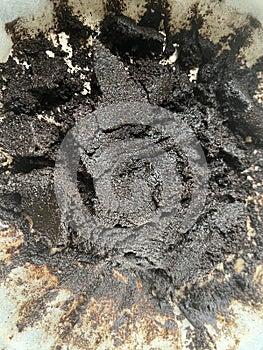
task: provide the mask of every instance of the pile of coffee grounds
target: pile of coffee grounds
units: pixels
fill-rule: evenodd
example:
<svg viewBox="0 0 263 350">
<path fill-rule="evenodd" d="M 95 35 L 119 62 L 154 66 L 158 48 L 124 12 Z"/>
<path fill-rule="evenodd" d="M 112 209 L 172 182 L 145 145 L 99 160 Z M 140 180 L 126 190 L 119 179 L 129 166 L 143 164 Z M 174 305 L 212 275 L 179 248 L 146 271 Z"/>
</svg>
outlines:
<svg viewBox="0 0 263 350">
<path fill-rule="evenodd" d="M 13 22 L 7 26 L 14 40 L 13 51 L 7 62 L 0 65 L 1 108 L 0 123 L 1 174 L 0 181 L 0 219 L 23 229 L 26 239 L 15 264 L 24 261 L 40 264 L 48 263 L 54 271 L 62 270 L 62 282 L 78 289 L 88 282 L 88 274 L 78 272 L 78 260 L 99 266 L 105 274 L 112 267 L 140 276 L 145 290 L 152 294 L 157 306 L 175 297 L 174 289 L 188 285 L 179 303 L 181 310 L 197 329 L 193 340 L 198 349 L 206 348 L 206 334 L 203 324 L 203 316 L 215 318 L 218 310 L 222 310 L 234 298 L 254 300 L 260 297 L 251 285 L 254 271 L 263 258 L 262 224 L 258 218 L 263 210 L 252 201 L 246 202 L 247 198 L 262 192 L 262 186 L 255 187 L 262 179 L 262 134 L 263 130 L 262 105 L 253 98 L 259 82 L 258 73 L 263 67 L 262 61 L 249 68 L 241 66 L 237 59 L 238 53 L 251 34 L 251 28 L 259 27 L 260 23 L 251 17 L 251 26 L 242 28 L 232 38 L 228 38 L 231 50 L 220 51 L 220 47 L 198 35 L 203 19 L 193 18 L 191 30 L 183 29 L 173 36 L 166 23 L 164 33 L 158 32 L 165 13 L 147 11 L 138 24 L 113 9 L 101 24 L 98 32 L 84 25 L 66 7 L 57 9 L 58 24 L 52 38 L 40 34 L 35 38 L 21 40 Z M 159 241 L 163 248 L 158 250 L 150 245 L 142 248 L 143 236 L 140 244 L 128 246 L 126 251 L 115 249 L 102 249 L 87 242 L 75 231 L 63 224 L 53 185 L 54 168 L 59 148 L 66 134 L 80 118 L 88 117 L 102 105 L 117 103 L 118 99 L 143 101 L 175 113 L 193 130 L 203 149 L 209 171 L 208 192 L 204 208 L 195 224 L 185 234 L 179 234 L 175 224 L 168 226 L 165 237 L 160 234 Z M 120 231 L 128 225 L 127 218 L 109 218 L 96 202 L 97 196 L 91 175 L 86 171 L 85 162 L 80 162 L 78 172 L 78 187 L 88 211 L 100 220 L 102 226 L 113 222 Z M 128 162 L 115 172 L 129 178 L 135 188 L 143 179 L 148 184 L 154 179 L 149 164 Z M 108 139 L 143 138 L 150 134 L 149 129 L 133 125 L 107 132 Z M 221 279 L 220 284 L 216 278 L 200 287 L 196 281 L 216 269 L 221 262 L 225 270 L 215 272 Z M 112 281 L 105 279 L 105 288 L 98 288 L 95 282 L 89 292 L 93 295 L 104 292 L 116 297 L 111 285 Z M 247 264 L 241 274 L 236 272 L 230 256 L 241 257 Z M 72 50 L 71 58 L 64 50 L 60 40 L 65 37 Z M 157 205 L 161 189 L 151 183 Z M 247 233 L 248 221 L 257 234 L 252 239 Z M 127 294 L 127 304 L 135 291 L 131 287 Z M 125 197 L 127 181 L 121 187 L 120 193 Z M 116 69 L 120 71 L 118 84 L 113 73 Z M 169 62 L 169 58 L 176 54 L 177 60 Z M 190 195 L 186 194 L 184 199 L 186 206 Z M 194 79 L 190 79 L 191 72 L 197 72 Z"/>
</svg>

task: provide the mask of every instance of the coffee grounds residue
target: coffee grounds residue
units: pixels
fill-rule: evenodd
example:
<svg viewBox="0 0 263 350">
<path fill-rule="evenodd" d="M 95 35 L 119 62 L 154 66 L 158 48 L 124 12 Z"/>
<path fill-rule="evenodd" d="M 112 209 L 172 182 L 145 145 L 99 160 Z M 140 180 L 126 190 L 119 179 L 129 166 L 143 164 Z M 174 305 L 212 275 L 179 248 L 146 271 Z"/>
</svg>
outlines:
<svg viewBox="0 0 263 350">
<path fill-rule="evenodd" d="M 131 275 L 135 273 L 143 282 L 143 288 L 152 297 L 157 308 L 170 313 L 169 300 L 177 297 L 175 291 L 187 284 L 179 301 L 180 309 L 195 327 L 193 342 L 198 349 L 208 348 L 204 319 L 215 320 L 218 311 L 223 312 L 232 299 L 255 300 L 260 297 L 251 285 L 254 271 L 262 259 L 262 224 L 258 221 L 253 201 L 245 206 L 245 201 L 253 192 L 253 183 L 247 178 L 250 174 L 256 183 L 262 180 L 262 170 L 258 170 L 256 174 L 249 170 L 256 166 L 262 169 L 262 106 L 252 98 L 259 83 L 257 72 L 262 70 L 262 61 L 249 68 L 243 68 L 237 60 L 238 49 L 250 34 L 250 28 L 243 28 L 230 39 L 231 51 L 226 50 L 218 54 L 220 48 L 198 34 L 203 19 L 194 19 L 190 30 L 183 29 L 176 35 L 171 34 L 165 18 L 167 9 L 159 9 L 151 24 L 150 9 L 138 24 L 110 8 L 110 14 L 101 24 L 99 35 L 74 17 L 69 9 L 58 9 L 57 42 L 59 33 L 65 32 L 73 52 L 71 60 L 74 69 L 68 67 L 66 54 L 60 45 L 42 35 L 21 41 L 17 32 L 13 38 L 14 42 L 13 53 L 5 64 L 0 65 L 1 102 L 3 106 L 0 119 L 0 146 L 12 159 L 11 165 L 1 165 L 0 216 L 2 220 L 23 228 L 26 235 L 26 241 L 15 264 L 27 261 L 38 264 L 48 263 L 53 270 L 62 269 L 62 282 L 74 289 L 83 288 L 90 280 L 89 272 L 78 273 L 78 260 L 99 266 L 103 273 L 114 267 Z M 102 104 L 116 102 L 116 94 L 126 99 L 136 90 L 135 97 L 178 114 L 192 129 L 200 142 L 205 155 L 210 174 L 207 199 L 203 212 L 193 227 L 185 234 L 176 234 L 176 225 L 168 227 L 167 236 L 174 237 L 163 251 L 152 260 L 150 255 L 157 253 L 148 247 L 145 265 L 137 248 L 122 255 L 117 251 L 101 251 L 81 239 L 73 229 L 63 226 L 53 187 L 53 175 L 57 152 L 63 139 L 79 118 L 83 118 Z M 96 194 L 91 176 L 87 172 L 83 161 L 78 168 L 78 187 L 84 202 L 90 212 L 106 224 L 108 219 L 104 212 L 95 206 Z M 125 176 L 133 176 L 134 183 L 143 177 L 147 182 L 153 176 L 148 164 L 128 163 L 117 171 Z M 134 126 L 111 131 L 107 134 L 107 138 L 145 137 L 150 130 Z M 90 296 L 105 294 L 113 298 L 119 298 L 111 280 L 105 279 L 103 287 L 93 284 L 88 292 Z M 121 85 L 111 101 L 109 97 L 116 82 L 108 80 L 109 86 L 99 84 L 107 80 L 107 76 L 102 77 L 101 72 L 111 75 L 118 65 L 126 70 L 120 77 Z M 233 262 L 225 258 L 233 254 L 246 260 L 246 268 L 240 273 L 235 271 Z M 160 63 L 175 51 L 174 43 L 178 44 L 178 58 L 175 63 L 164 65 Z M 24 213 L 32 217 L 35 233 L 40 237 L 37 241 L 32 238 Z M 197 282 L 198 278 L 205 278 L 211 271 L 215 271 L 215 278 L 201 287 Z M 248 217 L 257 234 L 253 241 L 247 237 L 247 223 Z M 127 304 L 131 303 L 137 292 L 132 287 L 126 291 Z M 189 70 L 198 67 L 197 80 L 189 81 Z M 170 257 L 165 267 L 157 261 L 162 258 L 162 253 Z M 107 57 L 107 66 L 98 66 L 99 57 Z M 165 36 L 158 31 L 161 20 L 165 23 Z M 113 218 L 120 227 L 127 225 L 127 219 L 118 220 Z M 158 186 L 150 189 L 155 193 L 158 206 L 158 191 L 162 191 Z M 219 263 L 223 263 L 224 271 L 213 270 Z M 86 45 L 91 37 L 96 38 L 97 44 Z M 57 254 L 50 256 L 50 249 L 59 248 Z M 121 187 L 121 194 L 126 195 L 125 188 Z M 187 192 L 184 199 L 187 204 Z M 231 276 L 224 280 L 226 274 Z M 12 34 L 12 24 L 9 28 Z"/>
</svg>

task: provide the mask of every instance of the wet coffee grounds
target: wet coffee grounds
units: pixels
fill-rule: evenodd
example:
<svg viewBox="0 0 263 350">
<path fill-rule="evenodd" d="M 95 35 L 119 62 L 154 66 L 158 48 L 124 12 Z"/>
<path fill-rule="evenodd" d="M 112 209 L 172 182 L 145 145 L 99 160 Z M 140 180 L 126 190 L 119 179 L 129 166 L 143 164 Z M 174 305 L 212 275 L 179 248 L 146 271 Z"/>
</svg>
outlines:
<svg viewBox="0 0 263 350">
<path fill-rule="evenodd" d="M 27 236 L 18 259 L 39 264 L 48 263 L 54 271 L 62 270 L 62 281 L 73 288 L 82 288 L 89 282 L 89 295 L 106 293 L 113 298 L 118 297 L 112 279 L 104 280 L 103 288 L 90 281 L 88 272 L 78 271 L 78 260 L 100 267 L 105 276 L 112 266 L 131 276 L 139 276 L 145 289 L 164 312 L 171 312 L 167 301 L 176 297 L 175 290 L 184 286 L 184 294 L 179 303 L 180 309 L 197 329 L 193 339 L 197 349 L 206 348 L 206 332 L 203 325 L 204 317 L 215 318 L 217 310 L 225 308 L 232 298 L 257 299 L 260 295 L 250 286 L 255 268 L 262 259 L 262 226 L 253 201 L 246 201 L 255 191 L 255 184 L 262 181 L 262 105 L 253 98 L 259 82 L 258 73 L 263 67 L 261 61 L 249 68 L 244 68 L 237 60 L 237 53 L 251 33 L 251 27 L 245 27 L 229 40 L 231 50 L 219 51 L 219 47 L 198 34 L 203 19 L 195 18 L 192 22 L 192 28 L 172 35 L 166 23 L 164 33 L 159 32 L 161 22 L 165 16 L 164 10 L 151 14 L 150 8 L 138 23 L 112 10 L 101 24 L 99 34 L 83 24 L 66 7 L 58 9 L 58 23 L 54 35 L 48 39 L 42 35 L 22 40 L 13 23 L 7 26 L 14 40 L 13 52 L 6 63 L 0 65 L 1 104 L 0 129 L 1 169 L 0 204 L 0 220 L 22 228 Z M 127 238 L 127 232 L 136 228 L 160 207 L 165 186 L 169 183 L 169 166 L 174 165 L 182 182 L 181 211 L 187 210 L 193 194 L 193 174 L 185 154 L 173 137 L 166 138 L 150 125 L 130 122 L 116 128 L 108 121 L 115 116 L 107 116 L 98 136 L 77 166 L 77 186 L 82 202 L 88 213 L 105 231 L 94 230 L 95 240 L 82 231 L 74 230 L 60 212 L 53 185 L 55 164 L 60 147 L 68 131 L 82 119 L 92 126 L 94 114 L 102 108 L 113 108 L 119 102 L 131 103 L 131 115 L 135 101 L 162 108 L 169 113 L 173 113 L 193 131 L 203 150 L 209 172 L 206 201 L 195 223 L 187 230 L 180 232 L 176 217 L 162 230 L 156 225 L 147 226 L 134 240 Z M 151 162 L 134 159 L 133 154 L 139 141 L 143 144 L 145 140 L 162 145 L 165 176 L 161 177 Z M 103 180 L 96 182 L 89 169 L 92 162 L 111 169 L 111 193 Z M 232 260 L 226 258 L 233 255 L 241 256 L 247 263 L 243 273 L 236 273 Z M 131 215 L 124 203 L 133 196 L 140 205 Z M 113 142 L 127 140 L 133 144 L 126 149 L 120 146 L 120 152 L 112 151 Z M 196 280 L 205 277 L 212 271 L 219 276 L 201 287 Z M 71 60 L 63 49 L 62 39 L 66 37 L 72 52 Z M 125 151 L 127 160 L 114 167 L 113 160 Z M 135 298 L 136 291 L 130 286 L 126 292 L 128 304 Z M 247 234 L 248 222 L 257 233 L 253 239 Z M 214 270 L 221 262 L 225 271 Z M 259 23 L 251 18 L 251 25 L 258 27 Z M 178 59 L 168 62 L 172 55 L 177 55 Z M 188 78 L 191 71 L 194 79 Z M 231 277 L 224 280 L 226 273 Z"/>
</svg>

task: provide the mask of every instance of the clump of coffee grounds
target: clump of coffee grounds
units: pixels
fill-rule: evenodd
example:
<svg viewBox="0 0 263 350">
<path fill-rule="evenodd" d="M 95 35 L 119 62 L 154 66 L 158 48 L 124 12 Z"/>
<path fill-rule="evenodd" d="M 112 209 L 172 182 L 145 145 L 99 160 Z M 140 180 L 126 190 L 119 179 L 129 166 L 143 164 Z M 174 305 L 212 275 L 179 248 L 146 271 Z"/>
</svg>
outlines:
<svg viewBox="0 0 263 350">
<path fill-rule="evenodd" d="M 255 211 L 255 203 L 251 202 L 245 207 L 245 200 L 254 193 L 253 185 L 248 178 L 250 174 L 256 184 L 262 180 L 262 106 L 252 98 L 259 82 L 257 73 L 263 68 L 261 61 L 249 68 L 241 67 L 236 58 L 238 51 L 250 34 L 250 28 L 242 28 L 230 42 L 231 49 L 218 54 L 220 48 L 198 34 L 203 19 L 194 18 L 190 30 L 183 29 L 173 36 L 166 25 L 166 38 L 159 31 L 160 23 L 165 16 L 160 10 L 151 15 L 150 8 L 138 24 L 119 13 L 111 13 L 101 24 L 99 35 L 83 24 L 66 8 L 58 10 L 58 22 L 55 34 L 63 32 L 69 36 L 68 42 L 73 51 L 71 62 L 74 70 L 68 66 L 67 55 L 60 45 L 42 35 L 21 41 L 18 34 L 8 25 L 14 41 L 13 52 L 6 63 L 0 65 L 1 108 L 0 125 L 0 147 L 4 152 L 2 156 L 4 164 L 5 153 L 12 157 L 11 165 L 1 165 L 0 214 L 1 220 L 23 228 L 26 233 L 26 240 L 14 265 L 25 261 L 39 264 L 48 263 L 54 271 L 59 268 L 62 272 L 62 282 L 74 288 L 82 288 L 90 281 L 87 271 L 76 279 L 71 279 L 78 269 L 77 260 L 101 266 L 102 271 L 107 271 L 109 266 L 136 274 L 143 282 L 144 289 L 154 296 L 157 309 L 160 301 L 166 302 L 175 297 L 174 290 L 190 283 L 179 303 L 181 310 L 196 328 L 194 342 L 198 349 L 205 348 L 207 335 L 203 323 L 204 317 L 216 319 L 217 310 L 223 310 L 233 298 L 252 300 L 259 298 L 258 292 L 250 286 L 255 268 L 262 259 L 263 246 L 262 228 Z M 61 229 L 60 214 L 53 188 L 53 175 L 57 151 L 68 130 L 74 126 L 77 118 L 95 110 L 104 100 L 103 87 L 99 85 L 100 78 L 94 70 L 96 45 L 87 45 L 91 37 L 103 44 L 113 70 L 116 59 L 125 66 L 130 77 L 150 104 L 157 105 L 176 113 L 192 128 L 204 151 L 210 174 L 206 205 L 196 224 L 185 235 L 175 236 L 174 241 L 163 254 L 170 254 L 170 265 L 163 268 L 141 264 L 142 260 L 136 249 L 129 254 L 120 256 L 118 252 L 101 252 L 94 247 L 87 247 L 70 228 L 66 233 Z M 79 188 L 83 199 L 90 211 L 94 213 L 93 202 L 96 197 L 91 176 L 86 172 L 84 164 L 80 164 L 78 176 Z M 105 293 L 115 299 L 109 280 L 102 289 L 94 283 L 92 290 L 93 295 Z M 226 258 L 232 255 L 243 259 L 246 263 L 242 273 L 235 272 L 234 261 Z M 175 48 L 174 43 L 178 44 L 178 59 L 173 63 L 165 65 L 161 63 L 172 55 Z M 210 271 L 215 271 L 215 278 L 201 287 L 197 283 L 198 278 L 205 278 Z M 33 240 L 25 213 L 32 218 L 35 231 L 40 240 Z M 247 219 L 258 234 L 252 239 L 247 237 Z M 189 81 L 190 70 L 198 67 L 197 80 Z M 62 242 L 64 246 L 54 255 L 49 253 Z M 127 293 L 127 301 L 136 292 L 131 288 Z M 224 271 L 214 270 L 219 263 L 223 263 Z M 189 256 L 183 256 L 186 247 L 194 247 L 187 250 Z M 177 262 L 186 261 L 182 269 Z M 128 90 L 128 82 L 120 88 Z M 251 169 L 256 166 L 258 170 L 255 175 Z M 152 252 L 149 246 L 148 259 Z M 224 280 L 226 273 L 231 277 Z"/>
</svg>

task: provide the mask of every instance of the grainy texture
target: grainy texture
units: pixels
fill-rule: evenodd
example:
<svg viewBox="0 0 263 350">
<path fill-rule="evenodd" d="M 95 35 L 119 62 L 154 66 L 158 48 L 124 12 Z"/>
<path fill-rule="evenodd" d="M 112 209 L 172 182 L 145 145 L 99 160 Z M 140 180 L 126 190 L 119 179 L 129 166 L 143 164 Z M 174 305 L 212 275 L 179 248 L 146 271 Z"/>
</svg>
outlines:
<svg viewBox="0 0 263 350">
<path fill-rule="evenodd" d="M 198 34 L 203 19 L 194 18 L 190 31 L 183 29 L 175 35 L 170 33 L 166 18 L 168 9 L 164 6 L 153 13 L 148 9 L 138 25 L 130 19 L 119 15 L 122 10 L 120 6 L 112 18 L 116 4 L 109 4 L 110 16 L 101 25 L 99 36 L 72 16 L 69 8 L 58 8 L 58 25 L 51 38 L 39 37 L 22 41 L 15 30 L 13 54 L 5 64 L 1 64 L 1 85 L 0 152 L 1 158 L 0 217 L 3 223 L 9 223 L 23 230 L 24 236 L 18 231 L 10 231 L 11 246 L 2 253 L 12 267 L 3 265 L 3 276 L 16 273 L 29 274 L 31 281 L 41 275 L 46 289 L 38 292 L 38 308 L 24 309 L 24 319 L 21 315 L 17 327 L 21 330 L 26 329 L 32 320 L 37 321 L 45 308 L 41 298 L 43 293 L 50 293 L 49 298 L 54 301 L 53 288 L 57 294 L 63 293 L 61 307 L 68 312 L 60 321 L 63 326 L 58 339 L 67 338 L 74 327 L 79 327 L 84 318 L 87 325 L 95 317 L 96 339 L 107 347 L 124 348 L 125 342 L 133 349 L 137 345 L 132 334 L 139 332 L 144 338 L 143 349 L 154 348 L 155 340 L 152 317 L 158 319 L 156 327 L 160 342 L 164 339 L 171 348 L 180 348 L 181 342 L 175 316 L 174 301 L 180 309 L 180 317 L 190 322 L 188 330 L 192 348 L 201 349 L 215 348 L 207 324 L 215 325 L 219 313 L 223 316 L 234 299 L 253 304 L 261 301 L 262 295 L 255 278 L 258 274 L 258 267 L 262 261 L 262 105 L 253 97 L 256 93 L 262 69 L 262 61 L 249 68 L 242 68 L 236 59 L 238 52 L 236 45 L 241 43 L 251 34 L 246 26 L 237 34 L 239 39 L 230 36 L 228 40 L 234 50 L 218 53 L 220 48 Z M 53 171 L 58 149 L 66 133 L 79 119 L 92 118 L 91 111 L 118 101 L 146 101 L 175 113 L 192 128 L 203 148 L 210 172 L 206 205 L 196 224 L 187 232 L 178 235 L 176 224 L 167 227 L 167 246 L 164 237 L 158 237 L 166 248 L 157 254 L 153 245 L 148 244 L 146 254 L 143 239 L 127 253 L 105 249 L 99 250 L 72 230 L 62 225 L 53 187 Z M 131 218 L 114 216 L 109 218 L 98 202 L 91 175 L 86 172 L 84 160 L 78 169 L 78 185 L 83 200 L 91 214 L 96 216 L 104 226 L 115 224 L 120 231 Z M 156 205 L 161 187 L 152 181 L 153 175 L 148 164 L 130 162 L 115 171 L 113 178 L 120 194 L 127 195 L 126 185 L 119 185 L 118 176 L 123 172 L 134 186 L 143 179 L 150 190 L 152 203 Z M 132 125 L 102 132 L 101 140 L 146 138 L 151 130 Z M 181 171 L 187 184 L 190 175 L 181 151 L 176 149 Z M 165 65 L 160 63 L 175 51 L 173 43 L 179 44 L 178 61 Z M 197 80 L 189 81 L 189 69 L 198 68 Z M 162 51 L 165 35 L 158 33 L 163 19 L 165 23 L 166 49 Z M 114 314 L 112 318 L 99 319 L 99 312 Z M 62 37 L 72 50 L 69 55 L 61 43 Z M 86 348 L 88 340 L 84 336 L 77 348 Z M 187 204 L 190 194 L 186 189 L 183 200 Z M 98 155 L 91 153 L 88 157 L 101 161 Z M 160 345 L 156 339 L 156 349 L 169 349 Z M 108 342 L 104 333 L 112 334 Z M 11 260 L 9 249 L 15 250 Z M 97 345 L 92 343 L 89 349 L 95 349 Z M 162 253 L 166 258 L 166 264 L 162 260 Z M 145 254 L 148 261 L 142 264 Z M 103 328 L 109 322 L 107 332 Z M 130 325 L 132 330 L 123 330 Z M 90 38 L 96 38 L 92 45 Z"/>
</svg>

